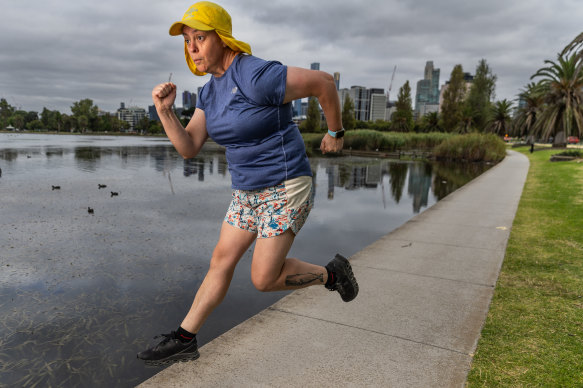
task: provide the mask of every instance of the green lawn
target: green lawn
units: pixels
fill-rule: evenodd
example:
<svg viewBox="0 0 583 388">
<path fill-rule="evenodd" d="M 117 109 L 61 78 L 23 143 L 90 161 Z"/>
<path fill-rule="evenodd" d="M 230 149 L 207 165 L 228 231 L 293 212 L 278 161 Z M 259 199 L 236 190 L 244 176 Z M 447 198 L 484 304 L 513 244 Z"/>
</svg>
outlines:
<svg viewBox="0 0 583 388">
<path fill-rule="evenodd" d="M 468 387 L 583 387 L 583 161 L 559 162 L 549 162 L 550 156 L 560 151 L 543 150 L 530 154 L 527 148 L 518 149 L 530 158 L 530 169 L 511 232 L 504 261 L 487 318 L 468 378 Z"/>
</svg>

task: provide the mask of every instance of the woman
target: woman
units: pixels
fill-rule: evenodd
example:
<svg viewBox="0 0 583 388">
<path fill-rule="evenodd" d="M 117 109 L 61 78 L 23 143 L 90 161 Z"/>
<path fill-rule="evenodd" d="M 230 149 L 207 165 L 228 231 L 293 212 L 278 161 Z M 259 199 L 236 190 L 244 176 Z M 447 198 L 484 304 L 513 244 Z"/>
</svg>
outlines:
<svg viewBox="0 0 583 388">
<path fill-rule="evenodd" d="M 236 265 L 246 250 L 256 240 L 251 269 L 252 282 L 259 291 L 291 290 L 319 284 L 333 291 L 338 291 L 345 302 L 354 299 L 359 290 L 348 260 L 338 254 L 326 267 L 310 264 L 287 256 L 296 235 L 302 227 L 313 204 L 312 174 L 300 133 L 291 116 L 291 101 L 310 96 L 318 97 L 330 128 L 320 144 L 323 153 L 341 151 L 343 144 L 340 105 L 333 77 L 323 72 L 284 66 L 277 62 L 270 62 L 251 56 L 251 46 L 232 37 L 231 17 L 223 8 L 211 2 L 198 2 L 190 7 L 181 20 L 170 27 L 170 34 L 184 36 L 186 62 L 195 75 L 212 74 L 211 79 L 201 90 L 193 117 L 185 129 L 172 111 L 177 86 L 169 82 L 158 85 L 153 89 L 152 97 L 165 131 L 178 152 L 185 158 L 195 157 L 209 136 L 226 148 L 226 155 L 232 180 L 233 196 L 205 277 L 186 316 L 177 330 L 170 333 L 157 345 L 137 355 L 148 364 L 159 365 L 181 360 L 196 359 L 199 355 L 195 336 L 208 316 L 226 295 Z"/>
</svg>

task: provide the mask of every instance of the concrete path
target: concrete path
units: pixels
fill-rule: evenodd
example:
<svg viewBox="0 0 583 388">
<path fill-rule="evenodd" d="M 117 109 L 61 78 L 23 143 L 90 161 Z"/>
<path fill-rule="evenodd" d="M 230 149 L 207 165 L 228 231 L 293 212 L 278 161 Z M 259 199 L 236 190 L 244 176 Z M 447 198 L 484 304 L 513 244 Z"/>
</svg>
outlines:
<svg viewBox="0 0 583 388">
<path fill-rule="evenodd" d="M 463 387 L 487 312 L 504 256 L 508 238 L 529 166 L 528 158 L 510 150 L 504 161 L 351 258 L 353 269 L 360 286 L 360 294 L 353 302 L 343 303 L 337 293 L 329 292 L 322 287 L 314 287 L 297 291 L 202 347 L 200 359 L 194 362 L 175 364 L 143 383 L 140 387 L 313 387 L 328 386 L 367 387 Z"/>
</svg>

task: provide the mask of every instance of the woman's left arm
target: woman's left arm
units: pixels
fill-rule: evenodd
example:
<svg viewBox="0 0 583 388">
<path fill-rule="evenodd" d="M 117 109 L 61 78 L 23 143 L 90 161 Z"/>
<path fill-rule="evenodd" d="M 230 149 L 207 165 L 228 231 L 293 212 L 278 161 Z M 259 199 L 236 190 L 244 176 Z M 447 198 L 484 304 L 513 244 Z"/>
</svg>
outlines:
<svg viewBox="0 0 583 388">
<path fill-rule="evenodd" d="M 328 128 L 332 131 L 337 131 L 343 128 L 342 123 L 340 103 L 335 83 L 333 78 L 330 74 L 316 70 L 311 70 L 295 67 L 287 67 L 286 91 L 284 99 L 284 104 L 294 100 L 313 96 L 317 98 L 323 110 L 327 122 Z M 344 138 L 335 138 L 326 133 L 321 144 L 321 149 L 323 153 L 330 152 L 338 152 L 342 150 Z"/>
</svg>

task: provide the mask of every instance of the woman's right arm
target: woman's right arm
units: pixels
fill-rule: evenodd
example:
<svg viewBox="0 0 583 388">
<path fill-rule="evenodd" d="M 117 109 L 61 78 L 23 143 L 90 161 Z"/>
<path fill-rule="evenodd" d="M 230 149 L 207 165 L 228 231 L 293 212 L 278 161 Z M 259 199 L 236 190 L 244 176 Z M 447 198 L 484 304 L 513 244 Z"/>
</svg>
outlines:
<svg viewBox="0 0 583 388">
<path fill-rule="evenodd" d="M 196 156 L 202 147 L 208 136 L 204 111 L 196 109 L 188 125 L 184 128 L 174 113 L 172 107 L 176 97 L 176 86 L 172 83 L 164 83 L 156 86 L 152 92 L 152 97 L 161 122 L 167 135 L 179 154 L 185 158 L 192 158 Z"/>
</svg>

